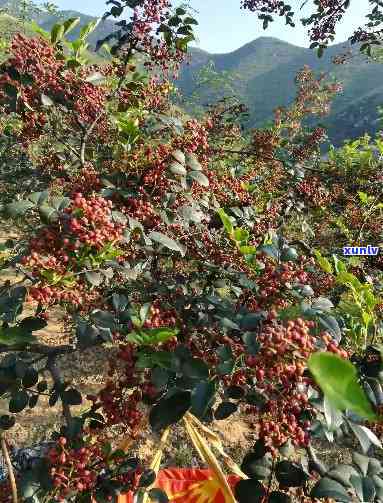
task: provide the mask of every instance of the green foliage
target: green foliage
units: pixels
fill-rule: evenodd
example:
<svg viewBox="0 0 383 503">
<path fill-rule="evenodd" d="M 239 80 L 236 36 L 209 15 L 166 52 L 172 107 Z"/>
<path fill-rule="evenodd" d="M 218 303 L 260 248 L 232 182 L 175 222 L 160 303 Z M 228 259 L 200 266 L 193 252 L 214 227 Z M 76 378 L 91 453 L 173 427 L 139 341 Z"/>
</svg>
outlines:
<svg viewBox="0 0 383 503">
<path fill-rule="evenodd" d="M 342 411 L 347 410 L 352 410 L 360 416 L 372 420 L 376 418 L 370 403 L 359 384 L 357 380 L 357 371 L 350 362 L 342 359 L 335 355 L 327 353 L 317 353 L 312 355 L 308 362 L 308 366 L 316 381 L 320 386 L 325 395 L 335 407 Z"/>
</svg>

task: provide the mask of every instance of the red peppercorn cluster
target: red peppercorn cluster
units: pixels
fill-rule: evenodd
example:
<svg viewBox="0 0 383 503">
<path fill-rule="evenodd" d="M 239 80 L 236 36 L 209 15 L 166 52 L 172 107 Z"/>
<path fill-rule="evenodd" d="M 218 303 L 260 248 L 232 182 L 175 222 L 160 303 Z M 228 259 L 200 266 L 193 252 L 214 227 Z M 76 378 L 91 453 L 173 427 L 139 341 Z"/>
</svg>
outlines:
<svg viewBox="0 0 383 503">
<path fill-rule="evenodd" d="M 100 294 L 90 290 L 82 283 L 83 279 L 81 275 L 75 272 L 82 268 L 78 264 L 79 255 L 85 251 L 89 253 L 97 253 L 109 243 L 117 242 L 121 239 L 123 227 L 112 220 L 111 202 L 100 197 L 92 196 L 86 199 L 81 193 L 77 193 L 69 207 L 65 209 L 59 221 L 43 228 L 38 235 L 30 240 L 30 254 L 22 259 L 23 265 L 31 268 L 32 275 L 40 280 L 40 285 L 31 287 L 29 293 L 32 299 L 45 304 L 50 304 L 58 302 L 65 302 L 78 306 L 86 301 L 94 306 Z M 50 285 L 46 273 L 53 272 L 61 276 L 63 280 L 62 285 Z M 65 288 L 65 279 L 70 280 L 72 285 Z M 75 283 L 77 288 L 72 288 Z"/>
<path fill-rule="evenodd" d="M 260 261 L 264 263 L 265 267 L 260 276 L 255 278 L 255 280 L 259 288 L 259 292 L 256 296 L 245 293 L 240 296 L 238 300 L 238 306 L 245 304 L 249 309 L 254 308 L 256 309 L 273 305 L 278 306 L 283 299 L 286 289 L 286 284 L 303 283 L 307 283 L 308 278 L 308 274 L 305 270 L 305 264 L 302 262 L 285 262 L 277 266 L 267 257 L 263 257 Z"/>
<path fill-rule="evenodd" d="M 75 287 L 67 288 L 59 286 L 53 286 L 41 284 L 37 286 L 30 287 L 28 294 L 28 299 L 39 303 L 45 307 L 52 306 L 56 304 L 67 304 L 75 308 L 84 313 L 102 307 L 103 301 L 101 294 L 96 290 L 89 290 L 88 285 L 77 282 Z"/>
<path fill-rule="evenodd" d="M 135 198 L 131 198 L 126 201 L 125 206 L 123 209 L 126 214 L 144 224 L 145 227 L 149 229 L 159 226 L 162 222 L 162 218 L 158 215 L 150 202 L 143 199 Z"/>
<path fill-rule="evenodd" d="M 102 446 L 105 440 L 92 434 L 85 434 L 82 447 L 73 448 L 68 439 L 64 437 L 60 437 L 55 446 L 48 452 L 47 456 L 50 466 L 50 476 L 52 477 L 54 489 L 53 493 L 54 501 L 65 501 L 68 496 L 75 494 L 89 495 L 92 499 L 97 489 L 98 478 L 101 471 L 108 468 L 108 462 L 106 454 L 103 453 Z M 130 486 L 134 489 L 137 483 L 137 471 L 133 471 L 121 474 L 117 478 L 118 481 Z M 117 457 L 114 461 L 118 463 L 119 459 Z"/>
<path fill-rule="evenodd" d="M 348 359 L 349 355 L 347 351 L 339 347 L 339 343 L 336 342 L 329 334 L 325 333 L 321 335 L 321 339 L 322 339 L 326 346 L 326 351 L 331 352 L 341 357 L 341 358 Z"/>
<path fill-rule="evenodd" d="M 335 283 L 335 277 L 320 271 L 314 273 L 312 272 L 307 272 L 308 278 L 307 282 L 312 286 L 317 295 L 324 295 L 328 294 L 333 287 Z"/>
<path fill-rule="evenodd" d="M 313 153 L 318 150 L 320 143 L 323 142 L 326 134 L 325 128 L 316 128 L 311 134 L 306 137 L 301 145 L 292 148 L 292 154 L 293 158 L 297 161 L 302 162 L 310 158 Z"/>
<path fill-rule="evenodd" d="M 108 362 L 109 366 L 108 375 L 114 379 L 108 381 L 105 386 L 97 395 L 88 395 L 87 397 L 94 405 L 98 409 L 100 406 L 108 426 L 122 424 L 128 428 L 133 436 L 137 433 L 142 421 L 143 413 L 137 409 L 142 397 L 142 391 L 135 368 L 136 357 L 133 345 L 120 343 L 119 350 L 115 358 L 111 358 Z M 139 390 L 137 387 L 139 383 L 140 385 Z"/>
<path fill-rule="evenodd" d="M 116 242 L 120 240 L 123 229 L 121 225 L 113 222 L 111 208 L 113 203 L 101 197 L 93 196 L 89 198 L 85 198 L 81 193 L 76 194 L 72 206 L 64 210 L 69 218 L 65 223 L 65 227 L 69 232 L 71 236 L 63 241 L 64 246 L 67 246 L 69 250 L 73 251 L 85 245 L 100 250 L 109 242 Z M 76 237 L 76 241 L 74 243 L 72 235 Z"/>
<path fill-rule="evenodd" d="M 30 241 L 30 255 L 23 260 L 24 264 L 37 268 L 54 269 L 61 273 L 65 272 L 70 264 L 75 267 L 77 262 L 77 252 L 83 248 L 88 247 L 95 250 L 101 250 L 107 243 L 119 241 L 122 235 L 122 226 L 112 221 L 112 202 L 96 196 L 85 198 L 81 193 L 77 193 L 69 207 L 64 210 L 64 215 L 60 217 L 59 222 L 45 227 L 38 236 Z"/>
<path fill-rule="evenodd" d="M 68 180 L 67 185 L 69 192 L 70 190 L 71 197 L 75 198 L 77 194 L 82 193 L 87 194 L 91 194 L 100 190 L 102 186 L 99 173 L 95 170 L 94 166 L 90 163 L 86 163 L 84 167 L 80 170 L 78 175 L 74 177 L 70 182 Z"/>
<path fill-rule="evenodd" d="M 60 437 L 56 446 L 49 451 L 48 455 L 48 459 L 50 463 L 50 474 L 52 477 L 56 496 L 58 501 L 64 501 L 66 496 L 73 491 L 79 493 L 90 490 L 95 486 L 98 471 L 93 470 L 91 466 L 98 458 L 102 457 L 100 447 L 96 445 L 89 445 L 76 449 L 72 449 L 67 445 L 69 441 L 64 437 Z"/>
<path fill-rule="evenodd" d="M 177 150 L 177 148 L 189 153 L 193 153 L 197 151 L 205 151 L 209 148 L 208 139 L 208 133 L 206 129 L 200 122 L 195 119 L 191 119 L 186 122 L 184 126 L 184 134 L 182 138 L 176 139 L 173 141 L 173 145 Z"/>
<path fill-rule="evenodd" d="M 177 313 L 175 309 L 161 309 L 161 301 L 156 300 L 152 304 L 150 308 L 150 317 L 146 320 L 144 324 L 144 328 L 174 327 L 177 321 Z"/>
<path fill-rule="evenodd" d="M 297 189 L 297 194 L 303 194 L 306 202 L 309 205 L 318 207 L 323 206 L 329 203 L 331 199 L 331 195 L 321 182 L 318 177 L 312 176 L 306 177 L 303 181 L 298 184 Z"/>
<path fill-rule="evenodd" d="M 97 117 L 98 121 L 93 130 L 100 132 L 107 130 L 105 121 L 106 113 L 105 108 L 106 92 L 103 86 L 94 84 L 85 80 L 82 72 L 77 73 L 65 67 L 65 61 L 55 51 L 54 47 L 41 37 L 29 38 L 18 32 L 14 37 L 11 44 L 11 56 L 7 61 L 0 76 L 0 102 L 8 103 L 6 88 L 13 87 L 18 92 L 17 107 L 18 111 L 23 115 L 23 128 L 20 135 L 25 146 L 32 141 L 38 139 L 44 132 L 43 127 L 46 123 L 51 110 L 45 108 L 41 98 L 42 93 L 60 104 L 64 101 L 66 106 L 73 109 L 76 113 L 63 117 L 64 122 L 78 130 L 80 122 L 84 126 L 93 122 Z M 27 77 L 32 80 L 28 83 L 15 77 L 15 72 L 25 79 Z M 12 112 L 12 108 L 8 108 L 8 112 Z M 103 113 L 105 117 L 98 117 Z"/>
<path fill-rule="evenodd" d="M 308 429 L 311 424 L 298 420 L 303 410 L 308 407 L 306 394 L 297 391 L 297 384 L 303 385 L 305 381 L 303 375 L 305 368 L 305 362 L 315 349 L 315 339 L 310 333 L 310 328 L 314 327 L 314 322 L 308 322 L 300 318 L 283 325 L 278 324 L 274 321 L 265 326 L 258 338 L 261 348 L 259 353 L 255 356 L 246 356 L 246 363 L 249 367 L 255 369 L 255 376 L 257 380 L 257 386 L 269 399 L 259 417 L 259 435 L 265 439 L 267 445 L 271 447 L 278 447 L 284 444 L 289 437 L 297 445 L 307 445 L 309 440 Z M 253 412 L 257 409 L 251 407 L 248 412 Z"/>
<path fill-rule="evenodd" d="M 135 8 L 131 17 L 132 28 L 132 32 L 129 38 L 130 43 L 134 41 L 133 45 L 139 47 L 141 51 L 147 54 L 150 58 L 143 64 L 149 68 L 159 67 L 163 71 L 173 68 L 177 69 L 185 58 L 185 53 L 177 48 L 169 47 L 163 39 L 157 37 L 159 27 L 161 23 L 166 21 L 171 15 L 171 3 L 167 0 L 157 0 L 154 2 L 151 0 L 146 0 Z M 122 48 L 122 52 L 127 49 Z"/>
<path fill-rule="evenodd" d="M 252 145 L 255 150 L 257 155 L 260 159 L 264 158 L 267 160 L 273 159 L 275 149 L 277 148 L 280 142 L 280 139 L 277 133 L 271 130 L 267 130 L 255 129 L 252 140 Z"/>
</svg>

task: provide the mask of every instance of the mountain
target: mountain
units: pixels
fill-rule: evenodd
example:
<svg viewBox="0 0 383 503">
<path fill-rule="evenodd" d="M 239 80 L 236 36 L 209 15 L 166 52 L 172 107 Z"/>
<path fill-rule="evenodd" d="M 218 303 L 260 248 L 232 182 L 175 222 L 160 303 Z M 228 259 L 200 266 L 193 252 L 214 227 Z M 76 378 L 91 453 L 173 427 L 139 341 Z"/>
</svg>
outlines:
<svg viewBox="0 0 383 503">
<path fill-rule="evenodd" d="M 253 128 L 267 124 L 273 117 L 273 110 L 280 106 L 287 106 L 293 101 L 296 94 L 295 76 L 304 65 L 308 65 L 318 75 L 322 72 L 327 74 L 330 81 L 335 79 L 343 84 L 344 91 L 334 99 L 330 116 L 316 121 L 328 126 L 330 141 L 335 145 L 339 145 L 347 138 L 354 138 L 366 132 L 372 135 L 379 129 L 379 118 L 377 107 L 383 103 L 383 64 L 369 61 L 359 53 L 359 48 L 351 46 L 348 42 L 331 46 L 325 52 L 322 58 L 318 58 L 315 52 L 309 49 L 301 48 L 272 37 L 261 37 L 232 52 L 225 54 L 212 54 L 195 48 L 191 50 L 191 64 L 183 66 L 176 84 L 185 97 L 189 97 L 196 88 L 196 73 L 211 61 L 216 72 L 226 72 L 227 78 L 232 78 L 234 94 L 249 108 L 250 117 L 248 125 Z M 221 89 L 210 89 L 204 88 L 200 90 L 199 102 L 206 103 L 222 97 L 226 92 Z M 344 53 L 350 48 L 355 55 L 347 64 L 337 65 L 333 63 L 333 57 Z"/>
</svg>

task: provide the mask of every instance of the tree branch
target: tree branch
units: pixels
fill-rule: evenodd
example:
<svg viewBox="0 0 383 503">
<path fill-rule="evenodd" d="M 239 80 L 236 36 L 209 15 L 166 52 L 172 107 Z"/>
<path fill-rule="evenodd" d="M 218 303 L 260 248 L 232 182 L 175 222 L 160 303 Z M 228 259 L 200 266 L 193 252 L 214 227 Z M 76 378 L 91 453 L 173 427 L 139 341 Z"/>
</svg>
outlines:
<svg viewBox="0 0 383 503">
<path fill-rule="evenodd" d="M 27 351 L 31 353 L 35 353 L 47 356 L 48 357 L 55 357 L 61 354 L 70 353 L 75 351 L 75 348 L 71 345 L 52 346 L 48 346 L 41 344 L 22 344 L 8 345 L 0 344 L 0 353 L 20 351 Z"/>
<path fill-rule="evenodd" d="M 63 381 L 61 377 L 60 369 L 57 365 L 56 359 L 57 355 L 48 355 L 48 361 L 46 367 L 51 374 L 55 386 L 57 390 L 61 389 L 63 385 Z M 72 418 L 72 415 L 70 410 L 70 406 L 62 400 L 63 415 L 65 419 L 67 424 L 69 424 Z"/>
<path fill-rule="evenodd" d="M 86 128 L 84 128 L 84 132 L 81 139 L 80 154 L 80 161 L 83 168 L 85 164 L 85 153 L 86 145 L 87 141 L 93 130 L 105 112 L 104 108 L 95 118 L 91 124 Z M 115 90 L 109 95 L 108 99 L 110 100 L 114 98 L 118 93 L 122 86 L 126 76 L 126 68 L 136 47 L 137 43 L 136 41 L 130 46 L 124 62 L 125 66 L 125 70 L 121 76 L 119 80 L 118 84 Z"/>
<path fill-rule="evenodd" d="M 13 503 L 18 503 L 17 487 L 15 477 L 11 460 L 9 454 L 4 434 L 1 434 L 1 450 L 7 466 L 9 479 L 10 481 L 12 493 L 12 497 Z"/>
</svg>

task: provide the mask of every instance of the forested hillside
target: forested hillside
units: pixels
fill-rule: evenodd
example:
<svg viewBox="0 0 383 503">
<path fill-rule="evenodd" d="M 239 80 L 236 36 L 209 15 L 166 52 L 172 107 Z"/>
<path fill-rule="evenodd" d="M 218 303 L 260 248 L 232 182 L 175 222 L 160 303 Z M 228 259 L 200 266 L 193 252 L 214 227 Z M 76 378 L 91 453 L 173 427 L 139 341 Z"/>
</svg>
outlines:
<svg viewBox="0 0 383 503">
<path fill-rule="evenodd" d="M 338 44 L 330 47 L 320 59 L 312 50 L 298 47 L 271 37 L 261 37 L 231 53 L 225 54 L 210 54 L 199 49 L 191 49 L 191 64 L 184 66 L 179 80 L 177 84 L 185 96 L 189 96 L 196 88 L 195 78 L 198 71 L 205 65 L 212 61 L 217 72 L 227 72 L 234 77 L 232 86 L 237 96 L 248 106 L 250 113 L 249 126 L 261 126 L 272 118 L 273 110 L 280 106 L 286 106 L 292 102 L 295 94 L 294 77 L 305 64 L 318 73 L 323 72 L 329 75 L 329 80 L 337 80 L 343 83 L 344 90 L 333 102 L 331 115 L 322 122 L 329 126 L 329 135 L 334 144 L 340 144 L 344 138 L 353 138 L 365 132 L 374 134 L 379 127 L 377 108 L 379 104 L 383 83 L 383 65 L 369 61 L 365 56 L 360 55 L 357 46 L 352 49 L 354 56 L 344 65 L 333 64 L 333 58 L 350 50 L 350 43 Z M 199 103 L 211 102 L 225 94 L 227 89 L 218 90 L 212 89 L 207 85 L 199 93 Z"/>
</svg>

